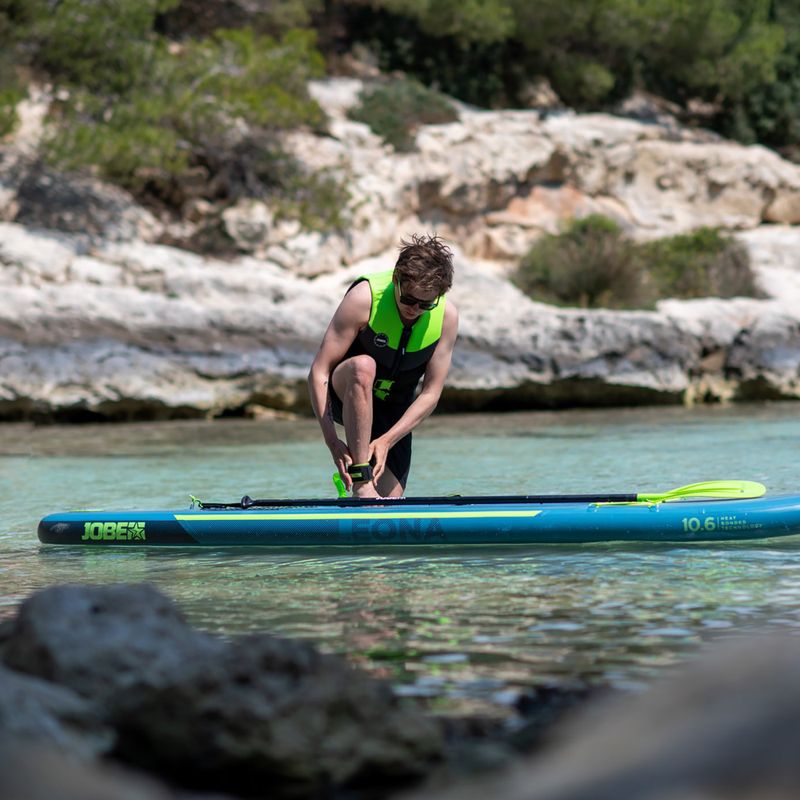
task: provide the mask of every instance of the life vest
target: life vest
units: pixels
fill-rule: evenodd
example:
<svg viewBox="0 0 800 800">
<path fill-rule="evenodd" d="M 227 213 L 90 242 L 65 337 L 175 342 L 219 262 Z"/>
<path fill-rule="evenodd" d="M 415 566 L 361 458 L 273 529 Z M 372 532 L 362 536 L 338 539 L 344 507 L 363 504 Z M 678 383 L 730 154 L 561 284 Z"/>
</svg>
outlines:
<svg viewBox="0 0 800 800">
<path fill-rule="evenodd" d="M 361 330 L 346 354 L 345 359 L 366 353 L 375 360 L 377 369 L 373 392 L 377 400 L 395 403 L 408 403 L 413 400 L 415 389 L 441 337 L 446 298 L 442 297 L 435 308 L 420 315 L 412 325 L 405 324 L 401 318 L 396 301 L 393 280 L 393 270 L 361 276 L 349 287 L 348 291 L 362 281 L 368 281 L 373 299 L 368 325 Z"/>
</svg>

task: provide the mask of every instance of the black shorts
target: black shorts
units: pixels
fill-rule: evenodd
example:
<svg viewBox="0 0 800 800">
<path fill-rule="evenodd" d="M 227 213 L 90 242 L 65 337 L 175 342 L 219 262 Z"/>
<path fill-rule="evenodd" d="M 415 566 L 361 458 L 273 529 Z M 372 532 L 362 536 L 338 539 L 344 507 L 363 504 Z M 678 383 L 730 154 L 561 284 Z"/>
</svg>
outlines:
<svg viewBox="0 0 800 800">
<path fill-rule="evenodd" d="M 373 421 L 371 435 L 371 441 L 387 432 L 400 419 L 409 406 L 402 403 L 388 403 L 373 398 Z M 412 434 L 408 433 L 389 450 L 386 465 L 399 481 L 404 490 L 406 486 L 411 463 L 412 443 Z M 331 387 L 330 392 L 331 406 L 334 420 L 339 424 L 343 423 L 342 413 L 343 409 L 342 401 Z"/>
</svg>

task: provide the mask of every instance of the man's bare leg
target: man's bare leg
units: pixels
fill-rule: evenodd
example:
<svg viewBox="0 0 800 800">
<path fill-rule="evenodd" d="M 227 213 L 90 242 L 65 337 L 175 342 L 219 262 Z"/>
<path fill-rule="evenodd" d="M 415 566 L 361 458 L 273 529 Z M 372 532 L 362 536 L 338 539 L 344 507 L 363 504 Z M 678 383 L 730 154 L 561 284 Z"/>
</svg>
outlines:
<svg viewBox="0 0 800 800">
<path fill-rule="evenodd" d="M 377 487 L 381 497 L 401 498 L 404 490 L 400 482 L 391 470 L 387 467 L 377 481 Z"/>
<path fill-rule="evenodd" d="M 341 362 L 333 372 L 332 379 L 333 387 L 342 402 L 343 408 L 342 416 L 348 448 L 355 464 L 367 463 L 373 418 L 373 388 L 376 372 L 375 360 L 366 355 L 359 355 Z M 379 497 L 378 491 L 372 481 L 366 481 L 353 484 L 353 495 L 357 497 Z"/>
</svg>

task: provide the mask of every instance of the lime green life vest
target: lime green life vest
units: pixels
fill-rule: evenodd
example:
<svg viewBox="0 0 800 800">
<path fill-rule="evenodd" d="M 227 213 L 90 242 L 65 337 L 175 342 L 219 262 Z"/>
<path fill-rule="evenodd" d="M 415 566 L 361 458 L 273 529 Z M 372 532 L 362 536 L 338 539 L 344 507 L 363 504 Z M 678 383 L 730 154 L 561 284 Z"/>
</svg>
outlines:
<svg viewBox="0 0 800 800">
<path fill-rule="evenodd" d="M 373 299 L 368 325 L 361 330 L 346 355 L 344 359 L 367 353 L 375 360 L 377 369 L 373 392 L 377 400 L 396 403 L 410 403 L 413 399 L 416 387 L 441 337 L 446 301 L 443 296 L 435 308 L 420 315 L 412 325 L 406 325 L 401 318 L 396 300 L 393 281 L 393 270 L 361 276 L 351 285 L 350 289 L 362 281 L 368 281 Z"/>
</svg>

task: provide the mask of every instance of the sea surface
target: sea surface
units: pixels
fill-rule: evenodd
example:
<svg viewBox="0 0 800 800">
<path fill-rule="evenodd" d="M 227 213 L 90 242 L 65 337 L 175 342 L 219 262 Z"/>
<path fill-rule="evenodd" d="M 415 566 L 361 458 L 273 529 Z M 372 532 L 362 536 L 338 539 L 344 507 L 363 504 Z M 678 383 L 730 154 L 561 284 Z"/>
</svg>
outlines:
<svg viewBox="0 0 800 800">
<path fill-rule="evenodd" d="M 793 539 L 714 545 L 555 545 L 502 549 L 344 551 L 200 549 L 55 548 L 38 544 L 35 525 L 45 513 L 72 508 L 186 508 L 191 493 L 205 500 L 236 500 L 244 494 L 262 497 L 333 497 L 332 464 L 313 420 L 220 421 L 70 426 L 0 425 L 0 620 L 13 616 L 17 604 L 32 592 L 56 583 L 104 583 L 150 581 L 177 601 L 195 626 L 224 635 L 264 632 L 307 639 L 392 682 L 400 694 L 427 697 L 445 713 L 504 713 L 530 686 L 602 684 L 636 691 L 713 640 L 765 629 L 800 632 L 800 541 Z M 565 493 L 661 491 L 703 479 L 761 480 L 773 493 L 800 491 L 800 403 L 745 406 L 434 416 L 416 434 L 409 494 Z"/>
</svg>

